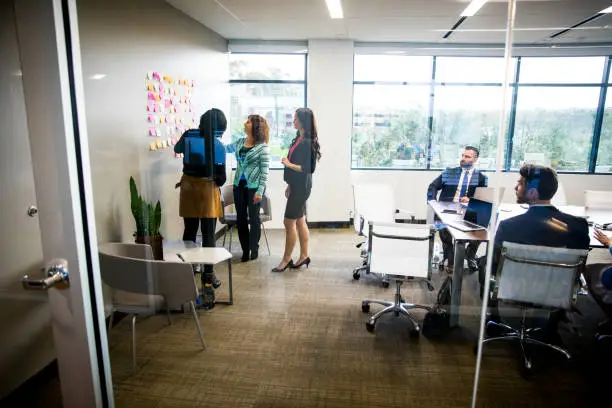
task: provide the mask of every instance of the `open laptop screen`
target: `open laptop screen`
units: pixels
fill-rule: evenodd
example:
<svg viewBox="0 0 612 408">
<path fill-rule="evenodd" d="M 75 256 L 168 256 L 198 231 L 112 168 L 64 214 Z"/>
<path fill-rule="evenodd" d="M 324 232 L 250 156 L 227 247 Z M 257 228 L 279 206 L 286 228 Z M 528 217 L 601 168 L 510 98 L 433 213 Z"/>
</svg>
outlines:
<svg viewBox="0 0 612 408">
<path fill-rule="evenodd" d="M 473 198 L 471 198 L 465 212 L 464 216 L 464 220 L 478 225 L 487 228 L 490 221 L 492 210 L 492 203 Z"/>
</svg>

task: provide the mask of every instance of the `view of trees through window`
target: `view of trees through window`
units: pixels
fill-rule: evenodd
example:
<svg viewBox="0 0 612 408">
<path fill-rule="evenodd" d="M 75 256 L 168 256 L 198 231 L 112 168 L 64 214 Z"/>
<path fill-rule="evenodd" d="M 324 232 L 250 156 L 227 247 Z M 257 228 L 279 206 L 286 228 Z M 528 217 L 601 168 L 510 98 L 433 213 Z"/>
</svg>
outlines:
<svg viewBox="0 0 612 408">
<path fill-rule="evenodd" d="M 231 97 L 230 114 L 230 127 L 231 141 L 244 136 L 244 124 L 250 114 L 257 114 L 263 116 L 267 121 L 270 127 L 270 139 L 271 167 L 276 168 L 282 167 L 280 160 L 287 152 L 291 141 L 295 137 L 296 133 L 293 127 L 293 115 L 296 109 L 305 106 L 305 54 L 230 54 L 230 93 Z"/>
<path fill-rule="evenodd" d="M 480 149 L 480 168 L 494 170 L 502 105 L 503 58 L 469 58 L 356 55 L 355 60 L 352 168 L 442 168 L 456 165 L 464 145 L 473 145 Z M 506 152 L 508 134 L 504 141 L 504 161 L 510 153 L 509 169 L 517 169 L 524 162 L 550 165 L 560 171 L 585 172 L 589 170 L 589 159 L 596 126 L 595 122 L 601 93 L 607 82 L 602 82 L 606 57 L 582 57 L 578 58 L 522 58 L 513 60 L 512 79 L 517 65 L 521 66 L 518 82 L 509 89 L 507 120 L 513 120 L 512 152 Z M 610 117 L 610 103 L 606 101 L 596 172 L 612 172 L 612 125 Z M 511 104 L 513 92 L 516 92 L 516 106 Z"/>
</svg>

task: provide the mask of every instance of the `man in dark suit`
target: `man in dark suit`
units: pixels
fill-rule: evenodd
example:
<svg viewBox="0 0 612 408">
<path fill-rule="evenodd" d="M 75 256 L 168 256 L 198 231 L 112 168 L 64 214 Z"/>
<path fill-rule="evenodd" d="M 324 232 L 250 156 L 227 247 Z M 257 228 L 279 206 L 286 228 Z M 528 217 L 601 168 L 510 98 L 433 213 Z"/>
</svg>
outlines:
<svg viewBox="0 0 612 408">
<path fill-rule="evenodd" d="M 586 219 L 577 217 L 561 212 L 550 203 L 559 186 L 556 172 L 552 168 L 527 164 L 519 170 L 520 177 L 515 188 L 517 203 L 528 204 L 530 209 L 525 213 L 505 220 L 500 223 L 495 235 L 493 255 L 492 274 L 496 272 L 501 255 L 501 251 L 503 242 L 512 242 L 521 244 L 576 249 L 588 249 L 590 241 L 588 225 Z M 484 284 L 486 260 L 483 256 L 479 263 L 479 278 L 481 285 L 481 296 L 484 289 Z M 498 320 L 497 307 L 493 303 L 491 316 L 492 320 Z M 549 329 L 556 330 L 556 318 L 554 323 L 549 321 Z"/>
<path fill-rule="evenodd" d="M 466 146 L 461 156 L 460 166 L 455 168 L 447 168 L 429 185 L 427 196 L 428 201 L 432 200 L 467 203 L 474 194 L 477 187 L 487 187 L 487 177 L 481 172 L 473 167 L 479 158 L 479 150 L 471 146 Z M 443 245 L 444 257 L 448 261 L 447 271 L 452 272 L 454 264 L 454 249 L 450 232 L 446 229 L 438 231 Z M 475 271 L 478 267 L 475 258 L 479 243 L 471 243 L 467 245 L 466 254 L 469 268 Z M 438 198 L 438 191 L 441 191 Z"/>
</svg>

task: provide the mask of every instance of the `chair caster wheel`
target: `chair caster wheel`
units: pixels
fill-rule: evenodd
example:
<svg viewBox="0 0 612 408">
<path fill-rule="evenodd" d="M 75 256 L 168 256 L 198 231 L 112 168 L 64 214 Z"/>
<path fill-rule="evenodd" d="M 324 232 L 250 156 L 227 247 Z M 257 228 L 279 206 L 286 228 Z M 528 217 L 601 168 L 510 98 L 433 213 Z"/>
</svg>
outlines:
<svg viewBox="0 0 612 408">
<path fill-rule="evenodd" d="M 368 313 L 370 310 L 370 305 L 367 303 L 362 303 L 362 312 L 364 313 Z"/>
<path fill-rule="evenodd" d="M 375 324 L 369 323 L 371 322 L 366 322 L 365 324 L 368 332 L 373 333 L 375 329 Z"/>
<path fill-rule="evenodd" d="M 389 286 L 389 282 L 387 281 L 382 281 L 381 283 L 383 288 L 388 288 Z"/>
<path fill-rule="evenodd" d="M 413 339 L 419 339 L 420 337 L 420 330 L 417 326 L 416 328 L 412 328 L 409 333 L 410 338 Z"/>
<path fill-rule="evenodd" d="M 360 273 L 356 272 L 354 272 L 353 275 L 353 279 L 355 280 L 359 280 L 360 278 Z"/>
</svg>

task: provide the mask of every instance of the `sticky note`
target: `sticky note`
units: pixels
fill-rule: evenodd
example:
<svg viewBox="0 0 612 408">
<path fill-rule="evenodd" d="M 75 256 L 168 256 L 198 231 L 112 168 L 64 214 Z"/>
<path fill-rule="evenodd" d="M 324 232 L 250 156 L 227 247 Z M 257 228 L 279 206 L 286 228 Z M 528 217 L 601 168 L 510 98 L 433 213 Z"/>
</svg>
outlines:
<svg viewBox="0 0 612 408">
<path fill-rule="evenodd" d="M 154 112 L 160 112 L 161 109 L 159 104 L 155 103 L 154 106 Z"/>
<path fill-rule="evenodd" d="M 154 110 L 154 106 L 153 102 L 149 101 L 147 103 L 147 112 L 153 112 Z"/>
<path fill-rule="evenodd" d="M 155 127 L 149 127 L 149 136 L 155 136 L 156 134 L 156 132 Z"/>
<path fill-rule="evenodd" d="M 152 72 L 152 74 L 151 75 L 154 80 L 161 81 L 161 79 L 160 74 L 156 72 Z"/>
<path fill-rule="evenodd" d="M 160 149 L 164 146 L 163 145 L 161 139 L 158 139 L 156 143 L 157 148 Z"/>
<path fill-rule="evenodd" d="M 177 140 L 177 138 L 173 136 L 171 139 L 171 144 L 174 145 L 176 144 Z"/>
<path fill-rule="evenodd" d="M 155 100 L 155 97 L 153 92 L 148 92 L 148 100 Z"/>
<path fill-rule="evenodd" d="M 156 142 L 151 142 L 150 145 L 150 151 L 154 151 L 157 150 Z"/>
</svg>

